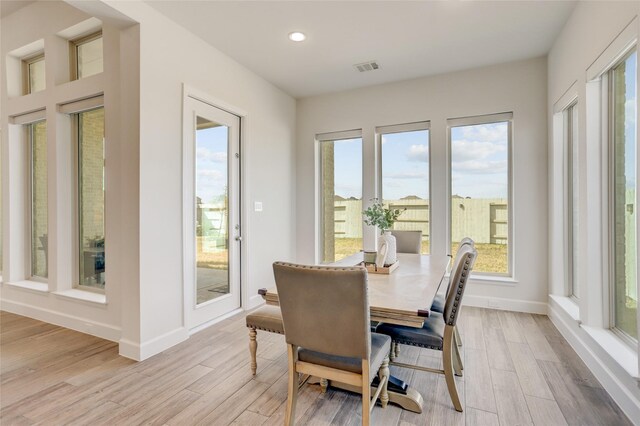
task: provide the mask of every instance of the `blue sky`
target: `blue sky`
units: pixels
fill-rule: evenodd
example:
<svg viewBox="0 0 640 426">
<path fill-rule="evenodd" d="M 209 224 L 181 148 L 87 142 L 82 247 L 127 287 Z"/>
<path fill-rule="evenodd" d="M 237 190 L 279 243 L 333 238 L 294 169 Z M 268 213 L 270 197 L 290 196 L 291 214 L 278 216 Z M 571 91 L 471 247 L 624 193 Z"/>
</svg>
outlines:
<svg viewBox="0 0 640 426">
<path fill-rule="evenodd" d="M 628 188 L 635 188 L 637 179 L 636 172 L 636 153 L 637 125 L 636 121 L 637 93 L 636 83 L 637 53 L 634 52 L 626 61 L 625 80 L 626 85 L 625 106 L 625 171 L 626 183 Z"/>
<path fill-rule="evenodd" d="M 508 122 L 455 127 L 451 129 L 451 154 L 452 168 L 451 172 L 452 184 L 451 193 L 462 197 L 481 198 L 507 198 L 508 192 Z"/>
<path fill-rule="evenodd" d="M 452 193 L 465 197 L 480 198 L 506 198 L 508 193 L 508 124 L 504 122 L 452 128 L 452 144 L 451 148 L 452 166 Z M 398 199 L 411 195 L 428 198 L 429 184 L 429 130 L 384 135 L 382 140 L 383 184 L 383 195 L 386 200 Z M 357 139 L 335 141 L 335 182 L 336 194 L 345 198 L 352 197 L 361 198 L 362 190 L 362 139 Z"/>
<path fill-rule="evenodd" d="M 202 199 L 204 203 L 210 203 L 221 199 L 225 194 L 225 190 L 227 183 L 227 158 L 228 128 L 224 126 L 198 130 L 196 134 L 196 195 Z"/>
<path fill-rule="evenodd" d="M 427 200 L 429 196 L 429 130 L 417 131 L 382 135 L 382 172 L 383 198 L 387 200 L 396 200 L 410 195 L 414 195 Z"/>
</svg>

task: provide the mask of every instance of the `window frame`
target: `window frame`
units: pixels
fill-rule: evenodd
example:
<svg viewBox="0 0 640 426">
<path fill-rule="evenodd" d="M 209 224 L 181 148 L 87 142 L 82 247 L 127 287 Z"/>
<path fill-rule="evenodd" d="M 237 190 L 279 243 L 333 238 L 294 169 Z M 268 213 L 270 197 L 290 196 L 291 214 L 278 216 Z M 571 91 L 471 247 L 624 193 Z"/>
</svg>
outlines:
<svg viewBox="0 0 640 426">
<path fill-rule="evenodd" d="M 428 131 L 428 137 L 427 144 L 429 156 L 428 161 L 428 190 L 429 198 L 428 221 L 429 250 L 428 255 L 432 254 L 432 216 L 433 212 L 432 205 L 432 150 L 431 142 L 432 138 L 431 129 L 431 120 L 393 125 L 379 126 L 375 128 L 376 154 L 376 180 L 377 188 L 376 195 L 379 201 L 384 203 L 383 184 L 383 167 L 382 138 L 384 135 L 410 132 L 417 131 Z"/>
<path fill-rule="evenodd" d="M 507 197 L 507 216 L 508 220 L 507 245 L 507 273 L 501 273 L 472 271 L 472 276 L 481 277 L 496 277 L 504 279 L 516 279 L 513 260 L 515 248 L 514 239 L 514 227 L 515 227 L 513 210 L 514 202 L 513 161 L 513 138 L 514 116 L 514 112 L 503 112 L 496 113 L 462 117 L 458 118 L 450 118 L 446 120 L 446 135 L 447 139 L 446 156 L 447 201 L 445 206 L 446 216 L 447 231 L 446 231 L 447 251 L 449 251 L 452 244 L 452 195 L 452 129 L 456 127 L 461 127 L 486 124 L 494 124 L 504 122 L 508 122 L 507 159 L 507 176 L 508 182 Z"/>
<path fill-rule="evenodd" d="M 361 197 L 364 198 L 364 141 L 362 129 L 349 130 L 316 134 L 315 139 L 316 165 L 317 175 L 316 192 L 318 210 L 316 210 L 317 219 L 316 232 L 316 263 L 321 264 L 328 264 L 336 262 L 324 262 L 324 252 L 325 242 L 324 238 L 325 226 L 323 218 L 325 205 L 322 194 L 322 190 L 324 179 L 321 146 L 322 143 L 339 141 L 344 140 L 357 139 L 361 139 L 361 153 L 362 173 L 361 178 L 362 192 Z M 364 223 L 361 224 L 363 235 L 363 246 L 362 250 L 364 250 Z M 364 199 L 363 201 L 363 209 L 364 207 Z"/>
<path fill-rule="evenodd" d="M 46 90 L 46 71 L 45 52 L 39 52 L 35 54 L 22 59 L 22 63 L 23 87 L 23 94 L 28 95 L 34 93 L 38 93 L 32 91 L 31 82 L 31 65 L 37 62 L 43 61 L 45 66 L 45 84 L 44 88 L 40 92 Z"/>
<path fill-rule="evenodd" d="M 635 349 L 640 341 L 640 334 L 637 340 L 616 326 L 615 265 L 615 155 L 615 126 L 611 124 L 615 122 L 614 91 L 613 86 L 614 82 L 613 73 L 616 68 L 638 49 L 635 43 L 622 51 L 616 59 L 601 75 L 601 86 L 604 134 L 606 138 L 605 150 L 606 174 L 603 179 L 606 190 L 607 204 L 604 208 L 606 212 L 606 220 L 604 224 L 606 235 L 605 241 L 607 246 L 606 265 L 606 280 L 605 284 L 608 288 L 602 290 L 609 296 L 604 308 L 610 331 L 627 345 Z M 636 158 L 636 178 L 638 178 L 638 164 Z M 636 280 L 638 280 L 638 266 L 636 262 Z M 636 151 L 638 148 L 638 141 L 636 135 Z M 640 311 L 636 311 L 636 321 Z M 638 101 L 636 96 L 636 108 L 638 108 Z M 637 59 L 637 67 L 640 63 Z M 638 249 L 636 239 L 636 250 Z"/>
<path fill-rule="evenodd" d="M 78 48 L 82 45 L 98 39 L 103 37 L 103 33 L 101 28 L 100 30 L 92 33 L 69 41 L 69 61 L 70 79 L 73 81 L 80 80 L 79 73 Z M 104 61 L 104 39 L 103 42 L 103 54 L 102 56 Z M 103 70 L 101 73 L 104 72 L 104 62 L 103 63 Z M 98 73 L 94 75 L 101 74 Z"/>
<path fill-rule="evenodd" d="M 80 179 L 80 114 L 102 108 L 106 114 L 106 109 L 103 103 L 103 95 L 64 105 L 60 107 L 61 112 L 69 111 L 71 126 L 71 137 L 73 161 L 73 219 L 72 246 L 73 260 L 72 289 L 91 292 L 101 294 L 106 294 L 106 281 L 107 269 L 105 261 L 105 284 L 104 288 L 99 288 L 81 284 L 80 275 L 80 270 L 81 254 L 82 245 L 80 241 L 81 200 Z M 106 213 L 107 209 L 106 182 L 107 166 L 106 153 L 106 134 L 104 140 L 103 155 L 105 183 L 104 196 L 104 202 L 105 254 L 106 256 L 106 248 L 108 243 Z"/>
</svg>

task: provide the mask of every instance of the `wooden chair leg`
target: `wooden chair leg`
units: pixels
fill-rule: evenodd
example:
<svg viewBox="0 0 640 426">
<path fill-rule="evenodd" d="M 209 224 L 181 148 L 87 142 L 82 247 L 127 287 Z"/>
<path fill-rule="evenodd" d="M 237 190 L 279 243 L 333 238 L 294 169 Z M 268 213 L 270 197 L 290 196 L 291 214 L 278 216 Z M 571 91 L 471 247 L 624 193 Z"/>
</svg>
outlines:
<svg viewBox="0 0 640 426">
<path fill-rule="evenodd" d="M 391 361 L 395 361 L 396 357 L 396 347 L 397 343 L 393 341 L 391 343 L 390 353 L 389 356 Z"/>
<path fill-rule="evenodd" d="M 464 370 L 464 367 L 461 354 L 460 349 L 457 344 L 454 343 L 453 348 L 454 346 L 454 354 L 456 358 L 457 364 L 460 370 L 460 376 L 462 375 L 461 371 Z"/>
<path fill-rule="evenodd" d="M 285 426 L 293 426 L 295 421 L 295 411 L 298 393 L 298 374 L 296 370 L 296 364 L 298 356 L 298 349 L 292 345 L 288 345 L 288 392 L 285 419 Z"/>
<path fill-rule="evenodd" d="M 461 337 L 459 333 L 457 325 L 456 325 L 454 329 L 454 335 L 456 344 L 460 347 L 463 345 Z"/>
<path fill-rule="evenodd" d="M 371 398 L 371 383 L 369 379 L 370 375 L 370 368 L 368 360 L 362 360 L 362 426 L 370 426 L 370 412 L 372 407 Z"/>
<path fill-rule="evenodd" d="M 255 328 L 249 328 L 249 347 L 251 359 L 250 363 L 252 374 L 256 376 L 257 366 L 257 333 Z"/>
<path fill-rule="evenodd" d="M 452 353 L 452 358 L 453 368 L 455 376 L 461 377 L 462 376 L 462 372 L 460 356 L 459 354 L 457 345 L 453 341 L 452 348 L 453 348 Z"/>
<path fill-rule="evenodd" d="M 395 358 L 398 358 L 400 353 L 400 344 L 396 342 L 395 347 Z"/>
<path fill-rule="evenodd" d="M 456 387 L 453 365 L 453 354 L 452 352 L 454 343 L 453 338 L 453 326 L 446 325 L 445 329 L 443 347 L 443 364 L 446 383 L 452 402 L 456 411 L 462 412 L 463 410 Z"/>
<path fill-rule="evenodd" d="M 328 380 L 324 378 L 321 378 L 320 381 L 321 391 L 322 393 L 326 393 L 328 388 Z"/>
<path fill-rule="evenodd" d="M 383 408 L 387 407 L 389 400 L 388 389 L 388 382 L 390 374 L 389 365 L 389 357 L 385 357 L 383 362 L 378 373 L 378 376 L 380 380 L 380 384 L 384 382 L 383 386 L 381 390 L 380 397 L 381 404 Z"/>
</svg>

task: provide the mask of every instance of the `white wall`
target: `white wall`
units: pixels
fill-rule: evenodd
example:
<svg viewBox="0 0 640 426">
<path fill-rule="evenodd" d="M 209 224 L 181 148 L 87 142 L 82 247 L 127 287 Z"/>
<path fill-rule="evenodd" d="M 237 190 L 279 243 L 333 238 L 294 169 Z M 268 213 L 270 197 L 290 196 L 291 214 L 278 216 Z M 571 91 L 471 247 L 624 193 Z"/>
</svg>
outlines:
<svg viewBox="0 0 640 426">
<path fill-rule="evenodd" d="M 243 302 L 246 308 L 262 302 L 256 290 L 273 285 L 272 261 L 292 258 L 295 252 L 295 231 L 292 225 L 295 221 L 293 181 L 295 177 L 294 146 L 295 100 L 142 2 L 106 2 L 118 11 L 140 23 L 140 232 L 140 357 L 145 357 L 184 337 L 183 311 L 182 248 L 182 83 L 186 84 L 233 108 L 246 114 L 243 160 L 244 178 L 243 210 L 247 219 L 243 225 L 245 251 L 243 284 L 250 299 Z M 253 213 L 253 200 L 263 202 L 264 212 Z"/>
<path fill-rule="evenodd" d="M 538 58 L 476 69 L 302 99 L 298 101 L 297 154 L 297 240 L 298 262 L 315 262 L 315 231 L 317 208 L 315 203 L 314 138 L 317 133 L 355 129 L 363 129 L 364 157 L 364 201 L 374 197 L 374 186 L 365 182 L 374 182 L 374 128 L 378 126 L 431 120 L 431 159 L 432 253 L 446 254 L 446 207 L 448 200 L 446 181 L 446 119 L 512 111 L 514 115 L 513 158 L 514 260 L 514 282 L 472 280 L 465 297 L 468 302 L 481 306 L 491 306 L 506 309 L 546 312 L 547 286 L 547 235 L 547 177 L 546 58 Z M 373 248 L 373 234 L 365 235 L 365 247 Z"/>
<path fill-rule="evenodd" d="M 21 314 L 36 316 L 45 311 L 45 320 L 53 315 L 66 318 L 62 325 L 120 341 L 120 354 L 136 359 L 144 359 L 188 337 L 183 311 L 182 216 L 182 88 L 185 84 L 245 115 L 243 158 L 243 193 L 244 233 L 243 284 L 247 297 L 242 304 L 246 309 L 262 302 L 256 290 L 274 285 L 271 263 L 276 260 L 291 260 L 295 255 L 295 160 L 294 156 L 295 100 L 142 2 L 70 1 L 74 8 L 59 2 L 38 2 L 24 8 L 2 20 L 2 54 L 26 43 L 53 33 L 90 16 L 97 16 L 105 22 L 127 22 L 135 28 L 120 31 L 120 62 L 113 61 L 111 66 L 121 73 L 119 78 L 114 74 L 103 80 L 114 87 L 113 104 L 106 109 L 122 113 L 106 120 L 121 129 L 120 135 L 107 131 L 106 139 L 117 140 L 116 161 L 107 164 L 107 168 L 121 201 L 112 216 L 112 226 L 107 226 L 108 238 L 119 240 L 108 253 L 107 305 L 100 305 L 55 297 L 49 293 L 15 289 L 2 284 L 2 309 L 20 303 L 30 307 Z M 111 328 L 109 333 L 87 330 L 86 322 L 99 321 Z M 6 91 L 3 84 L 3 127 L 7 122 Z M 263 202 L 263 212 L 253 213 L 253 200 Z M 3 158 L 3 190 L 10 185 L 5 183 L 7 159 Z M 9 231 L 11 216 L 5 214 L 4 231 Z M 5 212 L 12 209 L 4 203 Z M 110 66 L 105 57 L 105 70 Z M 8 143 L 4 131 L 3 144 Z"/>
<path fill-rule="evenodd" d="M 105 65 L 103 73 L 80 80 L 70 81 L 68 50 L 68 40 L 56 34 L 87 21 L 90 16 L 62 2 L 35 2 L 2 19 L 1 35 L 2 73 L 2 134 L 3 242 L 5 252 L 1 293 L 1 306 L 3 310 L 19 313 L 113 340 L 120 339 L 122 324 L 122 293 L 137 285 L 137 265 L 128 264 L 130 258 L 135 256 L 137 224 L 127 212 L 128 206 L 137 202 L 137 197 L 131 198 L 132 187 L 129 180 L 137 172 L 137 163 L 127 163 L 133 148 L 137 147 L 136 133 L 131 137 L 130 129 L 136 128 L 137 122 L 130 116 L 121 115 L 123 105 L 136 107 L 135 94 L 138 90 L 138 79 L 129 51 L 135 44 L 136 27 L 131 23 L 112 19 L 102 23 Z M 106 202 L 108 235 L 106 245 L 109 270 L 105 297 L 91 293 L 82 298 L 73 297 L 74 263 L 74 202 L 71 125 L 69 115 L 56 112 L 58 105 L 102 93 L 104 97 L 108 165 Z M 26 160 L 20 165 L 19 144 L 25 143 L 21 126 L 9 124 L 9 117 L 46 106 L 48 159 L 48 205 L 49 275 L 47 284 L 30 282 L 24 264 L 28 255 L 24 250 L 29 217 L 25 201 L 26 187 Z M 46 68 L 46 90 L 21 97 L 19 74 L 13 75 L 6 72 L 21 61 L 9 57 L 8 53 L 38 40 L 43 40 Z M 126 75 L 120 73 L 121 67 L 128 70 Z M 121 36 L 127 40 L 121 49 Z M 127 91 L 121 93 L 123 85 Z"/>
<path fill-rule="evenodd" d="M 629 417 L 640 422 L 640 391 L 638 382 L 627 370 L 633 370 L 637 373 L 637 351 L 614 339 L 608 324 L 607 303 L 609 284 L 606 278 L 607 234 L 602 225 L 602 207 L 607 205 L 606 196 L 601 192 L 606 176 L 601 175 L 603 156 L 607 142 L 599 133 L 598 116 L 599 94 L 587 97 L 586 71 L 640 12 L 640 2 L 579 2 L 548 55 L 548 121 L 552 124 L 555 105 L 577 96 L 578 114 L 578 152 L 579 158 L 578 179 L 578 249 L 577 282 L 580 289 L 580 301 L 576 303 L 567 298 L 563 253 L 563 141 L 561 135 L 555 135 L 551 124 L 549 131 L 549 294 L 554 295 L 549 301 L 549 315 L 574 348 Z M 635 359 L 636 366 L 622 366 L 619 362 L 627 353 Z M 587 108 L 596 113 L 587 117 Z M 636 25 L 636 35 L 640 29 Z"/>
</svg>

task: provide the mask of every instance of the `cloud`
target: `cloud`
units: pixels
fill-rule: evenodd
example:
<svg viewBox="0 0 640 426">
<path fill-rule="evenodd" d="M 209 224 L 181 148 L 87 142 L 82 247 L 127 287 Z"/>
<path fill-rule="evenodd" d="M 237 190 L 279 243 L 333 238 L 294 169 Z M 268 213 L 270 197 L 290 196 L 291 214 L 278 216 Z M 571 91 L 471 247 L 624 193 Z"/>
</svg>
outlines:
<svg viewBox="0 0 640 426">
<path fill-rule="evenodd" d="M 197 148 L 196 155 L 197 160 L 202 161 L 207 161 L 217 163 L 225 163 L 227 160 L 227 152 L 220 152 L 212 151 L 206 148 Z"/>
<path fill-rule="evenodd" d="M 452 163 L 452 171 L 462 174 L 486 174 L 505 173 L 507 170 L 507 160 L 497 161 L 490 161 L 468 160 L 465 161 L 457 161 Z"/>
<path fill-rule="evenodd" d="M 428 178 L 428 171 L 420 171 L 418 172 L 408 172 L 396 173 L 388 174 L 384 175 L 384 179 L 399 179 L 403 180 L 408 179 L 424 179 Z"/>
<path fill-rule="evenodd" d="M 207 179 L 216 180 L 226 179 L 226 176 L 220 171 L 218 170 L 206 169 L 204 170 L 198 170 L 197 175 L 198 173 L 198 177 Z"/>
<path fill-rule="evenodd" d="M 406 155 L 409 161 L 422 162 L 428 162 L 429 152 L 427 145 L 411 145 Z"/>
<path fill-rule="evenodd" d="M 508 127 L 506 123 L 497 123 L 493 124 L 487 124 L 466 126 L 457 128 L 462 134 L 460 139 L 488 142 L 502 142 L 507 140 L 508 134 Z"/>
<path fill-rule="evenodd" d="M 495 142 L 489 142 L 473 140 L 458 139 L 453 141 L 452 146 L 452 157 L 456 162 L 460 162 L 472 160 L 480 160 L 485 159 L 495 154 L 505 152 L 507 151 L 506 140 L 501 143 Z"/>
<path fill-rule="evenodd" d="M 628 129 L 632 129 L 635 127 L 636 119 L 636 98 L 631 98 L 633 99 L 628 99 L 625 103 L 625 125 Z"/>
</svg>

